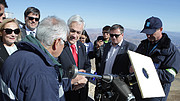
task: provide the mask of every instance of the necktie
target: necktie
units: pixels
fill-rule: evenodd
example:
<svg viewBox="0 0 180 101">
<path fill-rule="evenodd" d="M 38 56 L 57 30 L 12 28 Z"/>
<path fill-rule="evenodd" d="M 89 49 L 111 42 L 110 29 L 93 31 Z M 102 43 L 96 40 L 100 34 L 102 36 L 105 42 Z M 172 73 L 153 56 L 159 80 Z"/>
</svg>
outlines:
<svg viewBox="0 0 180 101">
<path fill-rule="evenodd" d="M 76 65 L 77 67 L 78 65 L 78 54 L 76 52 L 76 48 L 74 44 L 70 46 L 72 50 L 72 52 Z"/>
<path fill-rule="evenodd" d="M 34 36 L 35 32 L 31 31 L 30 34 L 30 35 Z"/>
</svg>

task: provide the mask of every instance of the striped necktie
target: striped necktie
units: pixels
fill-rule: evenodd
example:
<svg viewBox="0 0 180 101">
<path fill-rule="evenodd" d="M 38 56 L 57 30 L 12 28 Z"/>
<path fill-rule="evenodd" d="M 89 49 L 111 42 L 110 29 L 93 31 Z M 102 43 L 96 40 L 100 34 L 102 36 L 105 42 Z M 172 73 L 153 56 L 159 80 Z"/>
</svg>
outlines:
<svg viewBox="0 0 180 101">
<path fill-rule="evenodd" d="M 31 35 L 35 37 L 35 32 L 33 31 L 31 31 L 30 34 Z"/>
</svg>

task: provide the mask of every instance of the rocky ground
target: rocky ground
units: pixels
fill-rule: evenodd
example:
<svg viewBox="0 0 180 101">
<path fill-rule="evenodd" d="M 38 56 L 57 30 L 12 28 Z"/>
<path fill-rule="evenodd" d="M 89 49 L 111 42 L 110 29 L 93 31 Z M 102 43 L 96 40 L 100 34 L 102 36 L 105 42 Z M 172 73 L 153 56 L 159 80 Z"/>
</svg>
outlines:
<svg viewBox="0 0 180 101">
<path fill-rule="evenodd" d="M 176 77 L 173 83 L 172 84 L 171 88 L 167 101 L 180 101 L 180 74 L 179 74 L 177 75 L 176 76 Z M 94 101 L 94 90 L 95 86 L 94 83 L 93 85 L 94 81 L 91 82 L 93 83 L 89 82 L 89 95 L 88 93 L 89 97 L 88 101 Z M 92 60 L 91 61 L 92 67 L 92 71 L 96 70 L 95 69 L 94 59 Z"/>
</svg>

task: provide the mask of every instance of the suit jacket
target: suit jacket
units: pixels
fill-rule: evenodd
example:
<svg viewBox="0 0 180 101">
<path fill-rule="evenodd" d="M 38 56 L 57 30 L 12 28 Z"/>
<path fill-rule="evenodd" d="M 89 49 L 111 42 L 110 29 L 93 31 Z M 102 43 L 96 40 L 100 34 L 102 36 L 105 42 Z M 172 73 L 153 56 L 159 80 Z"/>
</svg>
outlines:
<svg viewBox="0 0 180 101">
<path fill-rule="evenodd" d="M 82 69 L 87 70 L 85 71 L 89 73 L 91 69 L 91 64 L 89 59 L 86 53 L 86 50 L 84 44 L 83 44 L 79 41 L 77 42 L 78 54 L 78 69 Z M 58 60 L 61 64 L 63 69 L 66 70 L 68 70 L 69 67 L 73 65 L 71 64 L 75 65 L 75 61 L 73 57 L 72 53 L 69 46 L 66 46 L 63 50 L 61 54 L 58 58 Z M 65 93 L 66 100 L 69 101 L 86 101 L 88 94 L 88 85 L 84 86 L 86 87 L 80 89 L 76 91 L 71 91 L 71 90 Z"/>
<path fill-rule="evenodd" d="M 24 39 L 25 38 L 27 34 L 25 24 L 21 29 L 21 39 Z M 33 34 L 33 36 L 34 36 L 34 35 Z M 35 34 L 35 36 L 36 36 L 36 35 Z"/>
<path fill-rule="evenodd" d="M 3 42 L 0 42 L 0 68 L 1 68 L 4 62 L 7 58 L 9 56 L 8 51 L 7 53 L 5 46 L 4 48 Z"/>
<path fill-rule="evenodd" d="M 27 35 L 25 25 L 21 28 L 21 39 L 22 39 Z"/>
<path fill-rule="evenodd" d="M 129 74 L 129 66 L 131 65 L 130 62 L 127 52 L 128 50 L 135 51 L 137 47 L 135 47 L 137 46 L 133 44 L 129 42 L 128 42 L 125 40 L 124 39 L 119 49 L 115 59 L 114 62 L 112 69 L 112 74 L 118 74 L 125 75 Z M 104 72 L 106 61 L 107 56 L 109 51 L 110 51 L 111 45 L 111 43 L 108 43 L 104 48 L 103 59 L 102 57 L 101 66 L 101 73 L 99 74 L 103 74 Z"/>
</svg>

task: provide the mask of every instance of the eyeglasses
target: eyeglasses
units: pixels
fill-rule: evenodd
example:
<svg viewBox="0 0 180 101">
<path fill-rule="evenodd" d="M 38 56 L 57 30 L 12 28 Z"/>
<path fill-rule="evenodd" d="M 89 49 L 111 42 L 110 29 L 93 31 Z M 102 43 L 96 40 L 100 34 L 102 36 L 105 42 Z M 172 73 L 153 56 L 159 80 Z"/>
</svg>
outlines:
<svg viewBox="0 0 180 101">
<path fill-rule="evenodd" d="M 81 34 L 81 31 L 77 31 L 73 29 L 70 29 L 70 32 L 75 33 L 76 31 L 77 34 Z"/>
<path fill-rule="evenodd" d="M 19 34 L 20 33 L 20 29 L 19 28 L 15 29 L 14 30 L 6 28 L 7 29 L 2 29 L 5 30 L 6 34 L 12 34 L 13 30 L 14 32 L 15 34 Z"/>
<path fill-rule="evenodd" d="M 61 38 L 60 38 L 64 43 L 64 47 L 68 46 L 68 43 L 64 40 Z"/>
<path fill-rule="evenodd" d="M 113 39 L 114 35 L 117 39 L 121 34 L 110 34 L 110 38 L 111 36 Z"/>
<path fill-rule="evenodd" d="M 61 38 L 60 38 L 64 43 L 65 45 L 66 41 Z"/>
<path fill-rule="evenodd" d="M 35 18 L 35 21 L 39 21 L 39 18 L 29 17 L 27 18 L 30 20 L 34 20 Z"/>
<path fill-rule="evenodd" d="M 101 32 L 104 34 L 109 34 L 109 32 Z"/>
<path fill-rule="evenodd" d="M 80 37 L 80 39 L 86 39 L 84 37 Z"/>
</svg>

